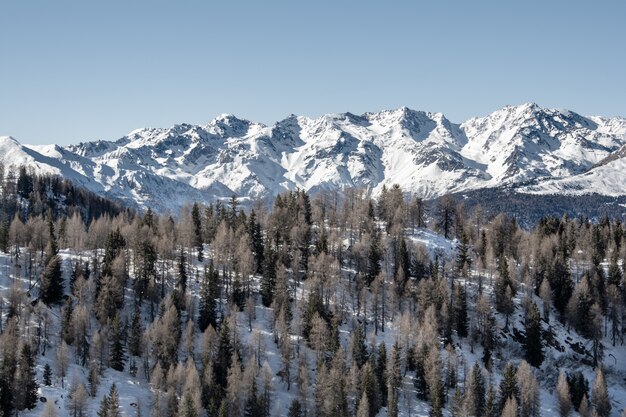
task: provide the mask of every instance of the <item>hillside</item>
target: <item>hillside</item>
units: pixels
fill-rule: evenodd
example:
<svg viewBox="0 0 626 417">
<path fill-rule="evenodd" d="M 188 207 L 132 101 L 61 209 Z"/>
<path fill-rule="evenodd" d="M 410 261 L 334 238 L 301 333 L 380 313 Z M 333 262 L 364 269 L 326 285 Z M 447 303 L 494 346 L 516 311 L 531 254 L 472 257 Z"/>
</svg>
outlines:
<svg viewBox="0 0 626 417">
<path fill-rule="evenodd" d="M 400 188 L 385 190 L 377 201 L 351 189 L 340 205 L 322 196 L 311 199 L 303 192 L 278 195 L 270 211 L 240 212 L 236 198 L 226 205 L 195 206 L 176 221 L 148 212 L 142 216 L 100 217 L 86 226 L 76 216 L 66 220 L 64 235 L 59 235 L 64 218 L 42 224 L 40 217 L 12 221 L 8 253 L 0 254 L 1 344 L 0 387 L 0 404 L 5 413 L 21 407 L 20 415 L 94 415 L 98 409 L 115 409 L 120 415 L 279 416 L 362 416 L 503 415 L 514 406 L 514 415 L 551 417 L 559 414 L 555 391 L 560 371 L 571 379 L 559 388 L 578 410 L 583 394 L 602 417 L 617 416 L 626 406 L 626 348 L 624 344 L 624 261 L 626 246 L 623 224 L 606 219 L 598 224 L 548 217 L 526 232 L 502 214 L 490 220 L 477 212 L 463 212 L 449 200 L 441 202 L 432 216 L 424 217 L 417 201 L 405 201 Z M 118 392 L 106 403 L 113 382 Z M 44 374 L 46 364 L 50 366 L 49 385 Z"/>
</svg>

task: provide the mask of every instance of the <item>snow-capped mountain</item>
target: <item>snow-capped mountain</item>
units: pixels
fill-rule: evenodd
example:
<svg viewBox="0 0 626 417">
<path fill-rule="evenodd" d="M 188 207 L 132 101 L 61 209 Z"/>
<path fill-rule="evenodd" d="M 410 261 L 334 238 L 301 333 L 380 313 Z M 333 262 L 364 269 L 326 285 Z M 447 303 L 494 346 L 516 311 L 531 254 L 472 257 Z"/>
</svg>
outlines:
<svg viewBox="0 0 626 417">
<path fill-rule="evenodd" d="M 626 144 L 626 118 L 585 117 L 571 111 L 547 109 L 530 103 L 518 106 L 507 106 L 483 118 L 473 118 L 460 124 L 451 123 L 443 114 L 415 111 L 407 108 L 356 115 L 349 113 L 333 114 L 312 118 L 292 115 L 270 126 L 239 119 L 231 115 L 222 115 L 203 126 L 182 124 L 166 129 L 138 129 L 115 141 L 88 142 L 66 147 L 21 145 L 11 137 L 0 137 L 3 164 L 26 164 L 40 171 L 63 175 L 94 191 L 114 197 L 140 208 L 150 206 L 159 211 L 175 210 L 189 201 L 210 201 L 235 195 L 253 199 L 271 196 L 283 191 L 298 188 L 314 192 L 318 190 L 349 187 L 364 187 L 376 194 L 385 185 L 399 184 L 404 190 L 426 198 L 433 198 L 448 193 L 505 185 L 532 193 L 569 192 L 573 190 L 611 194 L 617 189 L 626 190 L 626 175 L 615 175 L 626 164 L 617 152 Z"/>
</svg>

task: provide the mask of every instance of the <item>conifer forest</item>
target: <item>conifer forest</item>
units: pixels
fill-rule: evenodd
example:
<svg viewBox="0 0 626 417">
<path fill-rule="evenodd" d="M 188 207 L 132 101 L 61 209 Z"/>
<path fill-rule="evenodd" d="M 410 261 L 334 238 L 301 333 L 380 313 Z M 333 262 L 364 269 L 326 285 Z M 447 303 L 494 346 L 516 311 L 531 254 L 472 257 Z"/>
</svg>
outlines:
<svg viewBox="0 0 626 417">
<path fill-rule="evenodd" d="M 626 416 L 626 332 L 625 227 L 617 218 L 547 217 L 523 228 L 513 216 L 489 213 L 478 205 L 467 208 L 461 199 L 445 197 L 433 202 L 413 197 L 397 186 L 384 189 L 376 199 L 358 188 L 309 194 L 298 190 L 277 195 L 272 201 L 222 200 L 209 204 L 189 204 L 179 213 L 138 212 L 49 176 L 38 176 L 23 169 L 6 173 L 2 169 L 0 201 L 0 416 L 9 416 L 300 417 L 451 416 L 455 417 Z"/>
</svg>

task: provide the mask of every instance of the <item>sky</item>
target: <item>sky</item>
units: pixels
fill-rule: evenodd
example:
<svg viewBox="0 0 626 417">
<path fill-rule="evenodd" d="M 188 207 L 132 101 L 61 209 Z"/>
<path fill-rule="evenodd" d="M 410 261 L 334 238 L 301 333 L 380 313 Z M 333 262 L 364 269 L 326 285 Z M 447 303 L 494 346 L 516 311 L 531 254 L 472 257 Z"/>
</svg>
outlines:
<svg viewBox="0 0 626 417">
<path fill-rule="evenodd" d="M 405 106 L 419 110 L 443 112 L 454 123 L 507 106 L 533 101 L 544 107 L 569 109 L 587 115 L 626 116 L 626 2 L 622 0 L 590 1 L 533 0 L 515 1 L 323 1 L 188 1 L 136 0 L 130 1 L 0 0 L 0 135 L 11 135 L 23 143 L 64 145 L 90 140 L 114 140 L 139 127 L 168 127 L 177 123 L 204 124 L 223 112 L 271 125 L 292 113 L 314 117 L 333 112 L 361 113 Z"/>
</svg>

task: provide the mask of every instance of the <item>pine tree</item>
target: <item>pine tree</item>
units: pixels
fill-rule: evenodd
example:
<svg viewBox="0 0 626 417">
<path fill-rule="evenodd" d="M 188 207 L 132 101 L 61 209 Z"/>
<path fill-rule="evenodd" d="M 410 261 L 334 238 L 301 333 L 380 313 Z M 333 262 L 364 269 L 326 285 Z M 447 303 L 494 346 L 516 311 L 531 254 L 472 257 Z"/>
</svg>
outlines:
<svg viewBox="0 0 626 417">
<path fill-rule="evenodd" d="M 449 196 L 445 196 L 440 199 L 439 204 L 437 209 L 438 213 L 437 225 L 439 229 L 444 235 L 445 238 L 447 239 L 451 237 L 451 232 L 454 226 L 454 220 L 456 211 L 455 206 L 454 200 Z"/>
<path fill-rule="evenodd" d="M 119 406 L 119 394 L 115 382 L 111 386 L 108 397 L 108 410 L 107 417 L 120 417 Z"/>
<path fill-rule="evenodd" d="M 40 279 L 40 297 L 43 302 L 48 305 L 56 304 L 60 303 L 63 297 L 63 280 L 61 268 L 61 261 L 54 248 L 56 246 L 49 243 L 47 251 L 47 260 L 45 268 Z"/>
<path fill-rule="evenodd" d="M 450 400 L 450 404 L 449 408 L 451 417 L 463 417 L 467 415 L 465 408 L 465 405 L 463 399 L 463 394 L 460 388 L 456 387 L 452 396 Z"/>
<path fill-rule="evenodd" d="M 230 331 L 227 320 L 221 324 L 217 355 L 214 365 L 214 373 L 217 384 L 222 387 L 226 387 L 228 371 L 231 365 L 231 360 L 233 352 L 230 336 Z"/>
<path fill-rule="evenodd" d="M 293 399 L 289 407 L 287 416 L 290 417 L 304 417 L 301 403 L 296 399 Z"/>
<path fill-rule="evenodd" d="M 517 412 L 517 402 L 515 398 L 516 397 L 508 397 L 503 407 L 502 414 L 501 412 L 501 417 L 517 417 L 518 413 Z"/>
<path fill-rule="evenodd" d="M 380 393 L 374 370 L 370 360 L 363 365 L 362 371 L 361 388 L 360 386 L 361 398 L 364 394 L 367 399 L 367 403 L 370 417 L 374 417 L 378 412 L 380 408 Z"/>
<path fill-rule="evenodd" d="M 541 317 L 537 305 L 533 302 L 528 309 L 525 319 L 524 325 L 525 327 L 525 335 L 522 344 L 524 352 L 524 357 L 533 367 L 539 367 L 543 361 L 544 357 L 543 350 L 543 343 L 541 333 Z"/>
<path fill-rule="evenodd" d="M 559 409 L 559 413 L 561 417 L 567 417 L 572 409 L 572 402 L 571 402 L 569 386 L 565 373 L 561 371 L 557 382 L 555 394 L 557 398 L 557 402 Z"/>
<path fill-rule="evenodd" d="M 559 313 L 561 318 L 563 318 L 570 298 L 572 294 L 574 286 L 569 269 L 561 257 L 556 256 L 551 266 L 546 273 L 552 292 L 553 302 L 554 306 Z"/>
<path fill-rule="evenodd" d="M 361 396 L 359 401 L 357 410 L 356 417 L 371 417 L 369 402 L 368 398 L 365 392 L 363 392 Z"/>
<path fill-rule="evenodd" d="M 601 366 L 599 366 L 593 386 L 592 391 L 592 403 L 597 414 L 601 417 L 607 417 L 610 415 L 612 407 L 609 399 L 606 381 L 605 379 L 603 370 Z"/>
<path fill-rule="evenodd" d="M 426 347 L 422 348 L 416 348 L 414 359 L 415 374 L 413 382 L 416 389 L 417 398 L 424 401 L 428 399 L 429 395 L 429 388 L 426 379 L 426 368 L 425 363 L 426 359 L 427 351 Z"/>
<path fill-rule="evenodd" d="M 465 278 L 471 267 L 471 262 L 469 240 L 466 232 L 462 230 L 461 236 L 459 242 L 457 246 L 457 256 L 456 260 L 457 264 L 456 267 L 460 274 Z"/>
<path fill-rule="evenodd" d="M 488 390 L 486 399 L 484 417 L 498 417 L 499 415 L 498 411 L 498 407 L 496 395 L 493 385 L 490 385 Z"/>
<path fill-rule="evenodd" d="M 380 390 L 381 396 L 381 404 L 383 407 L 387 406 L 388 393 L 387 380 L 387 360 L 386 347 L 384 342 L 381 342 L 379 346 L 375 372 L 376 373 L 377 381 Z"/>
<path fill-rule="evenodd" d="M 454 295 L 455 299 L 454 304 L 454 316 L 455 328 L 457 332 L 457 335 L 461 338 L 467 337 L 468 333 L 468 324 L 467 303 L 467 299 L 466 292 L 463 286 L 458 284 L 454 284 Z"/>
<path fill-rule="evenodd" d="M 589 384 L 582 372 L 578 371 L 570 375 L 567 376 L 567 380 L 569 388 L 570 396 L 572 404 L 575 410 L 578 411 L 578 407 L 581 402 L 583 397 L 589 397 Z"/>
<path fill-rule="evenodd" d="M 243 417 L 263 417 L 265 413 L 259 403 L 259 397 L 257 392 L 257 388 L 256 379 L 253 379 L 251 387 L 244 408 Z"/>
<path fill-rule="evenodd" d="M 466 398 L 465 396 L 466 407 L 469 416 L 480 417 L 484 415 L 486 403 L 485 402 L 485 380 L 480 365 L 476 362 L 473 366 L 468 377 L 468 381 L 466 387 Z"/>
<path fill-rule="evenodd" d="M 276 283 L 276 254 L 272 247 L 269 238 L 264 250 L 263 249 L 264 257 L 262 267 L 262 274 L 260 286 L 263 305 L 268 307 L 272 304 Z"/>
<path fill-rule="evenodd" d="M 139 304 L 135 304 L 135 308 L 131 324 L 130 334 L 128 342 L 128 349 L 130 355 L 138 357 L 142 355 L 143 351 L 143 334 L 144 332 L 141 315 L 141 312 Z"/>
<path fill-rule="evenodd" d="M 578 411 L 581 417 L 590 417 L 589 403 L 588 402 L 586 394 L 584 394 L 580 402 L 578 407 Z"/>
<path fill-rule="evenodd" d="M 516 399 L 518 395 L 518 388 L 516 378 L 516 369 L 512 362 L 508 362 L 503 372 L 503 377 L 500 384 L 500 391 L 499 410 L 503 410 L 507 401 L 510 399 L 515 399 L 515 404 L 517 407 L 517 403 Z"/>
<path fill-rule="evenodd" d="M 52 370 L 49 364 L 46 363 L 44 367 L 43 375 L 43 379 L 44 385 L 49 386 L 51 385 Z"/>
<path fill-rule="evenodd" d="M 429 387 L 431 394 L 431 409 L 429 415 L 431 417 L 443 417 L 443 387 L 440 381 L 437 379 L 434 385 Z"/>
<path fill-rule="evenodd" d="M 524 360 L 522 360 L 517 370 L 516 378 L 518 387 L 519 409 L 519 413 L 520 417 L 540 417 L 540 411 L 539 384 L 534 374 L 531 366 Z"/>
<path fill-rule="evenodd" d="M 264 247 L 261 226 L 257 219 L 254 209 L 252 209 L 248 218 L 248 234 L 249 234 L 252 247 L 252 251 L 255 257 L 257 267 L 256 269 L 256 273 L 261 274 L 263 273 L 264 264 L 265 260 L 265 249 Z"/>
<path fill-rule="evenodd" d="M 63 338 L 68 345 L 72 345 L 73 342 L 74 332 L 71 325 L 72 319 L 73 308 L 72 304 L 72 300 L 69 296 L 66 300 L 66 302 L 61 314 L 62 318 L 61 323 L 61 333 Z"/>
<path fill-rule="evenodd" d="M 123 341 L 124 337 L 124 331 L 119 314 L 118 312 L 111 323 L 110 340 L 110 365 L 112 369 L 119 371 L 123 371 L 125 362 L 126 361 L 125 352 Z"/>
<path fill-rule="evenodd" d="M 392 348 L 389 368 L 387 373 L 388 399 L 388 417 L 398 417 L 399 392 L 401 385 L 400 353 L 399 344 L 396 342 Z"/>
<path fill-rule="evenodd" d="M 352 357 L 355 364 L 359 369 L 367 362 L 368 358 L 367 348 L 365 342 L 365 337 L 362 329 L 360 325 L 357 325 L 352 337 Z"/>
<path fill-rule="evenodd" d="M 113 262 L 118 256 L 121 252 L 122 249 L 126 246 L 126 242 L 120 231 L 119 226 L 115 231 L 111 232 L 108 236 L 105 243 L 105 252 L 104 257 L 102 263 L 102 276 L 111 276 L 113 272 L 112 268 Z M 96 294 L 100 290 L 96 287 Z"/>
<path fill-rule="evenodd" d="M 371 237 L 368 254 L 368 267 L 366 277 L 366 285 L 369 286 L 374 281 L 381 271 L 381 267 L 380 263 L 382 258 L 382 255 L 380 245 L 380 237 L 379 233 L 376 229 Z"/>
<path fill-rule="evenodd" d="M 194 203 L 191 214 L 192 218 L 194 237 L 194 245 L 196 248 L 198 253 L 197 258 L 199 262 L 202 262 L 204 258 L 203 250 L 202 227 L 199 208 L 198 204 Z"/>
<path fill-rule="evenodd" d="M 109 397 L 106 393 L 102 398 L 100 404 L 97 414 L 98 417 L 109 417 Z"/>
<path fill-rule="evenodd" d="M 208 270 L 206 268 L 200 290 L 200 295 L 198 325 L 201 332 L 204 332 L 209 325 L 216 329 L 217 326 L 217 307 L 216 300 L 219 296 L 219 289 L 218 284 L 219 276 L 218 272 L 214 268 L 213 262 L 211 260 Z"/>
<path fill-rule="evenodd" d="M 38 398 L 38 385 L 36 381 L 35 358 L 29 343 L 24 343 L 21 349 L 14 381 L 15 387 L 16 407 L 18 410 L 31 409 L 36 406 Z"/>
<path fill-rule="evenodd" d="M 404 288 L 408 279 L 411 267 L 410 265 L 411 263 L 410 257 L 405 238 L 401 236 L 398 248 L 397 262 L 394 263 L 394 278 L 398 279 L 401 270 L 404 274 L 402 282 L 398 283 L 401 289 Z"/>
<path fill-rule="evenodd" d="M 509 268 L 506 256 L 501 256 L 498 261 L 498 275 L 495 282 L 494 290 L 496 309 L 500 312 L 506 315 L 506 326 L 508 326 L 509 317 L 513 312 L 515 307 L 512 299 L 515 295 L 515 289 L 511 278 L 509 274 Z"/>
</svg>

